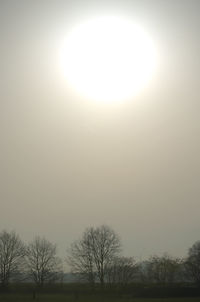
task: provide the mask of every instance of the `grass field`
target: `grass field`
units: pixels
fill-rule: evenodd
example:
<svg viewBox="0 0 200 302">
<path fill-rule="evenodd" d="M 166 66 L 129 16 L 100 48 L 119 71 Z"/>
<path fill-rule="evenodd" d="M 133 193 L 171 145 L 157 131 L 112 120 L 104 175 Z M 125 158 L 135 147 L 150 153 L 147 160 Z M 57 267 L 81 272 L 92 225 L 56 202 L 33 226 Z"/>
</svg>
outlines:
<svg viewBox="0 0 200 302">
<path fill-rule="evenodd" d="M 153 299 L 145 298 L 147 299 L 137 298 L 110 298 L 94 296 L 89 296 L 77 297 L 66 295 L 53 295 L 55 294 L 49 295 L 41 295 L 37 296 L 34 300 L 32 295 L 20 295 L 8 294 L 6 295 L 0 295 L 0 302 L 27 302 L 31 301 L 50 302 L 200 302 L 200 297 L 198 298 L 159 298 Z"/>
</svg>

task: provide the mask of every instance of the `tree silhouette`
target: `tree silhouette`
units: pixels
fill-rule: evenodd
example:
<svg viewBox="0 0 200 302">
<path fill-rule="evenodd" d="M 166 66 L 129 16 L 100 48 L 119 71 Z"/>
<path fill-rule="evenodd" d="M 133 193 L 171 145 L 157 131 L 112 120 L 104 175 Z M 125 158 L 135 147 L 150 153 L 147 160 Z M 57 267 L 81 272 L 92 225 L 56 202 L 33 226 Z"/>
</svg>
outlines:
<svg viewBox="0 0 200 302">
<path fill-rule="evenodd" d="M 14 231 L 10 232 L 8 232 L 4 230 L 0 234 L 0 280 L 2 287 L 7 287 L 10 281 L 15 275 L 19 271 L 19 267 L 22 268 L 22 264 L 25 253 L 25 249 L 24 245 L 19 237 Z"/>
<path fill-rule="evenodd" d="M 105 280 L 106 271 L 113 258 L 117 256 L 120 250 L 120 246 L 121 246 L 119 238 L 115 232 L 108 226 L 103 225 L 96 228 L 91 227 L 87 229 L 83 234 L 82 238 L 78 241 L 72 244 L 70 251 L 69 250 L 68 262 L 71 266 L 73 272 L 78 273 L 86 277 L 90 283 L 94 283 L 96 277 L 103 288 Z"/>
</svg>

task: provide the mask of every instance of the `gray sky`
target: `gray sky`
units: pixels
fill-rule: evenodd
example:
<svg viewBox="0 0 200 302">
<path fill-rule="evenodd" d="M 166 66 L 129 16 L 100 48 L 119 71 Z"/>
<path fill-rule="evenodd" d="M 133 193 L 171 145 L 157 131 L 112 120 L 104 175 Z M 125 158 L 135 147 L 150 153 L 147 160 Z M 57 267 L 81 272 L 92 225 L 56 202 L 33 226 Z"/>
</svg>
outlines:
<svg viewBox="0 0 200 302">
<path fill-rule="evenodd" d="M 200 125 L 199 112 L 200 62 L 199 58 L 200 44 L 200 0 L 178 0 L 98 1 L 80 0 L 60 1 L 0 0 L 0 145 L 0 229 L 16 230 L 26 242 L 36 235 L 41 235 L 58 244 L 61 255 L 65 255 L 65 251 L 72 241 L 78 238 L 86 227 L 107 224 L 112 227 L 121 237 L 125 255 L 133 256 L 139 259 L 144 259 L 153 254 L 160 254 L 167 252 L 175 256 L 185 256 L 189 247 L 200 238 L 200 229 L 199 214 L 200 210 L 199 161 L 200 148 L 199 135 Z M 59 67 L 58 58 L 59 46 L 69 29 L 83 18 L 102 13 L 122 14 L 134 20 L 146 28 L 157 45 L 162 59 L 157 74 L 150 85 L 130 101 L 121 104 L 101 105 L 84 99 L 74 94 L 67 88 L 66 81 Z"/>
</svg>

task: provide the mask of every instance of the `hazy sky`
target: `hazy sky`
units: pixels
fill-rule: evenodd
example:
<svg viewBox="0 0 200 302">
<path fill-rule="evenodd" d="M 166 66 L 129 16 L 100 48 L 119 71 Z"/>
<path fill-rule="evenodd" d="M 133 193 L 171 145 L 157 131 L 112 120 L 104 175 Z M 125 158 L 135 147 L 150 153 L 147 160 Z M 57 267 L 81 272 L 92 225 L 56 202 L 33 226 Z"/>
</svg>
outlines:
<svg viewBox="0 0 200 302">
<path fill-rule="evenodd" d="M 26 242 L 36 235 L 41 235 L 58 244 L 61 255 L 65 255 L 65 251 L 72 241 L 78 238 L 86 227 L 107 224 L 112 227 L 121 237 L 125 254 L 142 260 L 151 255 L 167 252 L 175 256 L 185 256 L 189 247 L 200 238 L 200 185 L 200 144 L 199 139 L 200 121 L 199 117 L 200 103 L 200 62 L 199 58 L 200 48 L 200 0 L 145 0 L 131 1 L 47 0 L 0 0 L 0 163 L 0 229 L 16 230 Z M 161 60 L 159 68 L 150 85 L 130 101 L 119 104 L 102 104 L 84 99 L 72 92 L 68 87 L 59 62 L 59 48 L 68 31 L 78 22 L 90 16 L 105 13 L 127 16 L 141 25 L 151 36 L 157 46 Z"/>
</svg>

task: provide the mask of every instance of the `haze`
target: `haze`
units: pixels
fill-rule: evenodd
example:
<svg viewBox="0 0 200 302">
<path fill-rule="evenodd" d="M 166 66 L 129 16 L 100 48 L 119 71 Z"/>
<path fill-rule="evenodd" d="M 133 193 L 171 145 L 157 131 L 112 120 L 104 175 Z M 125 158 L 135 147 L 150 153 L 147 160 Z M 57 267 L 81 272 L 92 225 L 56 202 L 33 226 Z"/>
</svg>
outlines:
<svg viewBox="0 0 200 302">
<path fill-rule="evenodd" d="M 199 111 L 199 72 L 200 68 L 199 53 L 200 48 L 199 21 L 200 2 L 196 0 L 187 1 L 183 0 L 93 1 L 58 1 L 0 0 L 0 58 L 1 62 L 0 75 L 0 164 L 0 229 L 16 230 L 26 242 L 32 239 L 35 235 L 41 235 L 58 244 L 60 250 L 60 254 L 64 255 L 71 242 L 78 238 L 86 227 L 106 224 L 112 227 L 121 237 L 125 255 L 133 256 L 137 259 L 145 259 L 151 255 L 167 252 L 175 256 L 185 256 L 188 248 L 199 238 L 200 186 L 199 188 L 200 168 L 199 156 L 200 152 L 199 133 L 200 126 Z M 159 69 L 149 85 L 130 101 L 117 104 L 101 104 L 82 98 L 69 88 L 59 64 L 59 49 L 66 34 L 77 22 L 89 16 L 109 12 L 126 16 L 135 20 L 148 31 L 158 48 L 161 58 Z"/>
</svg>

